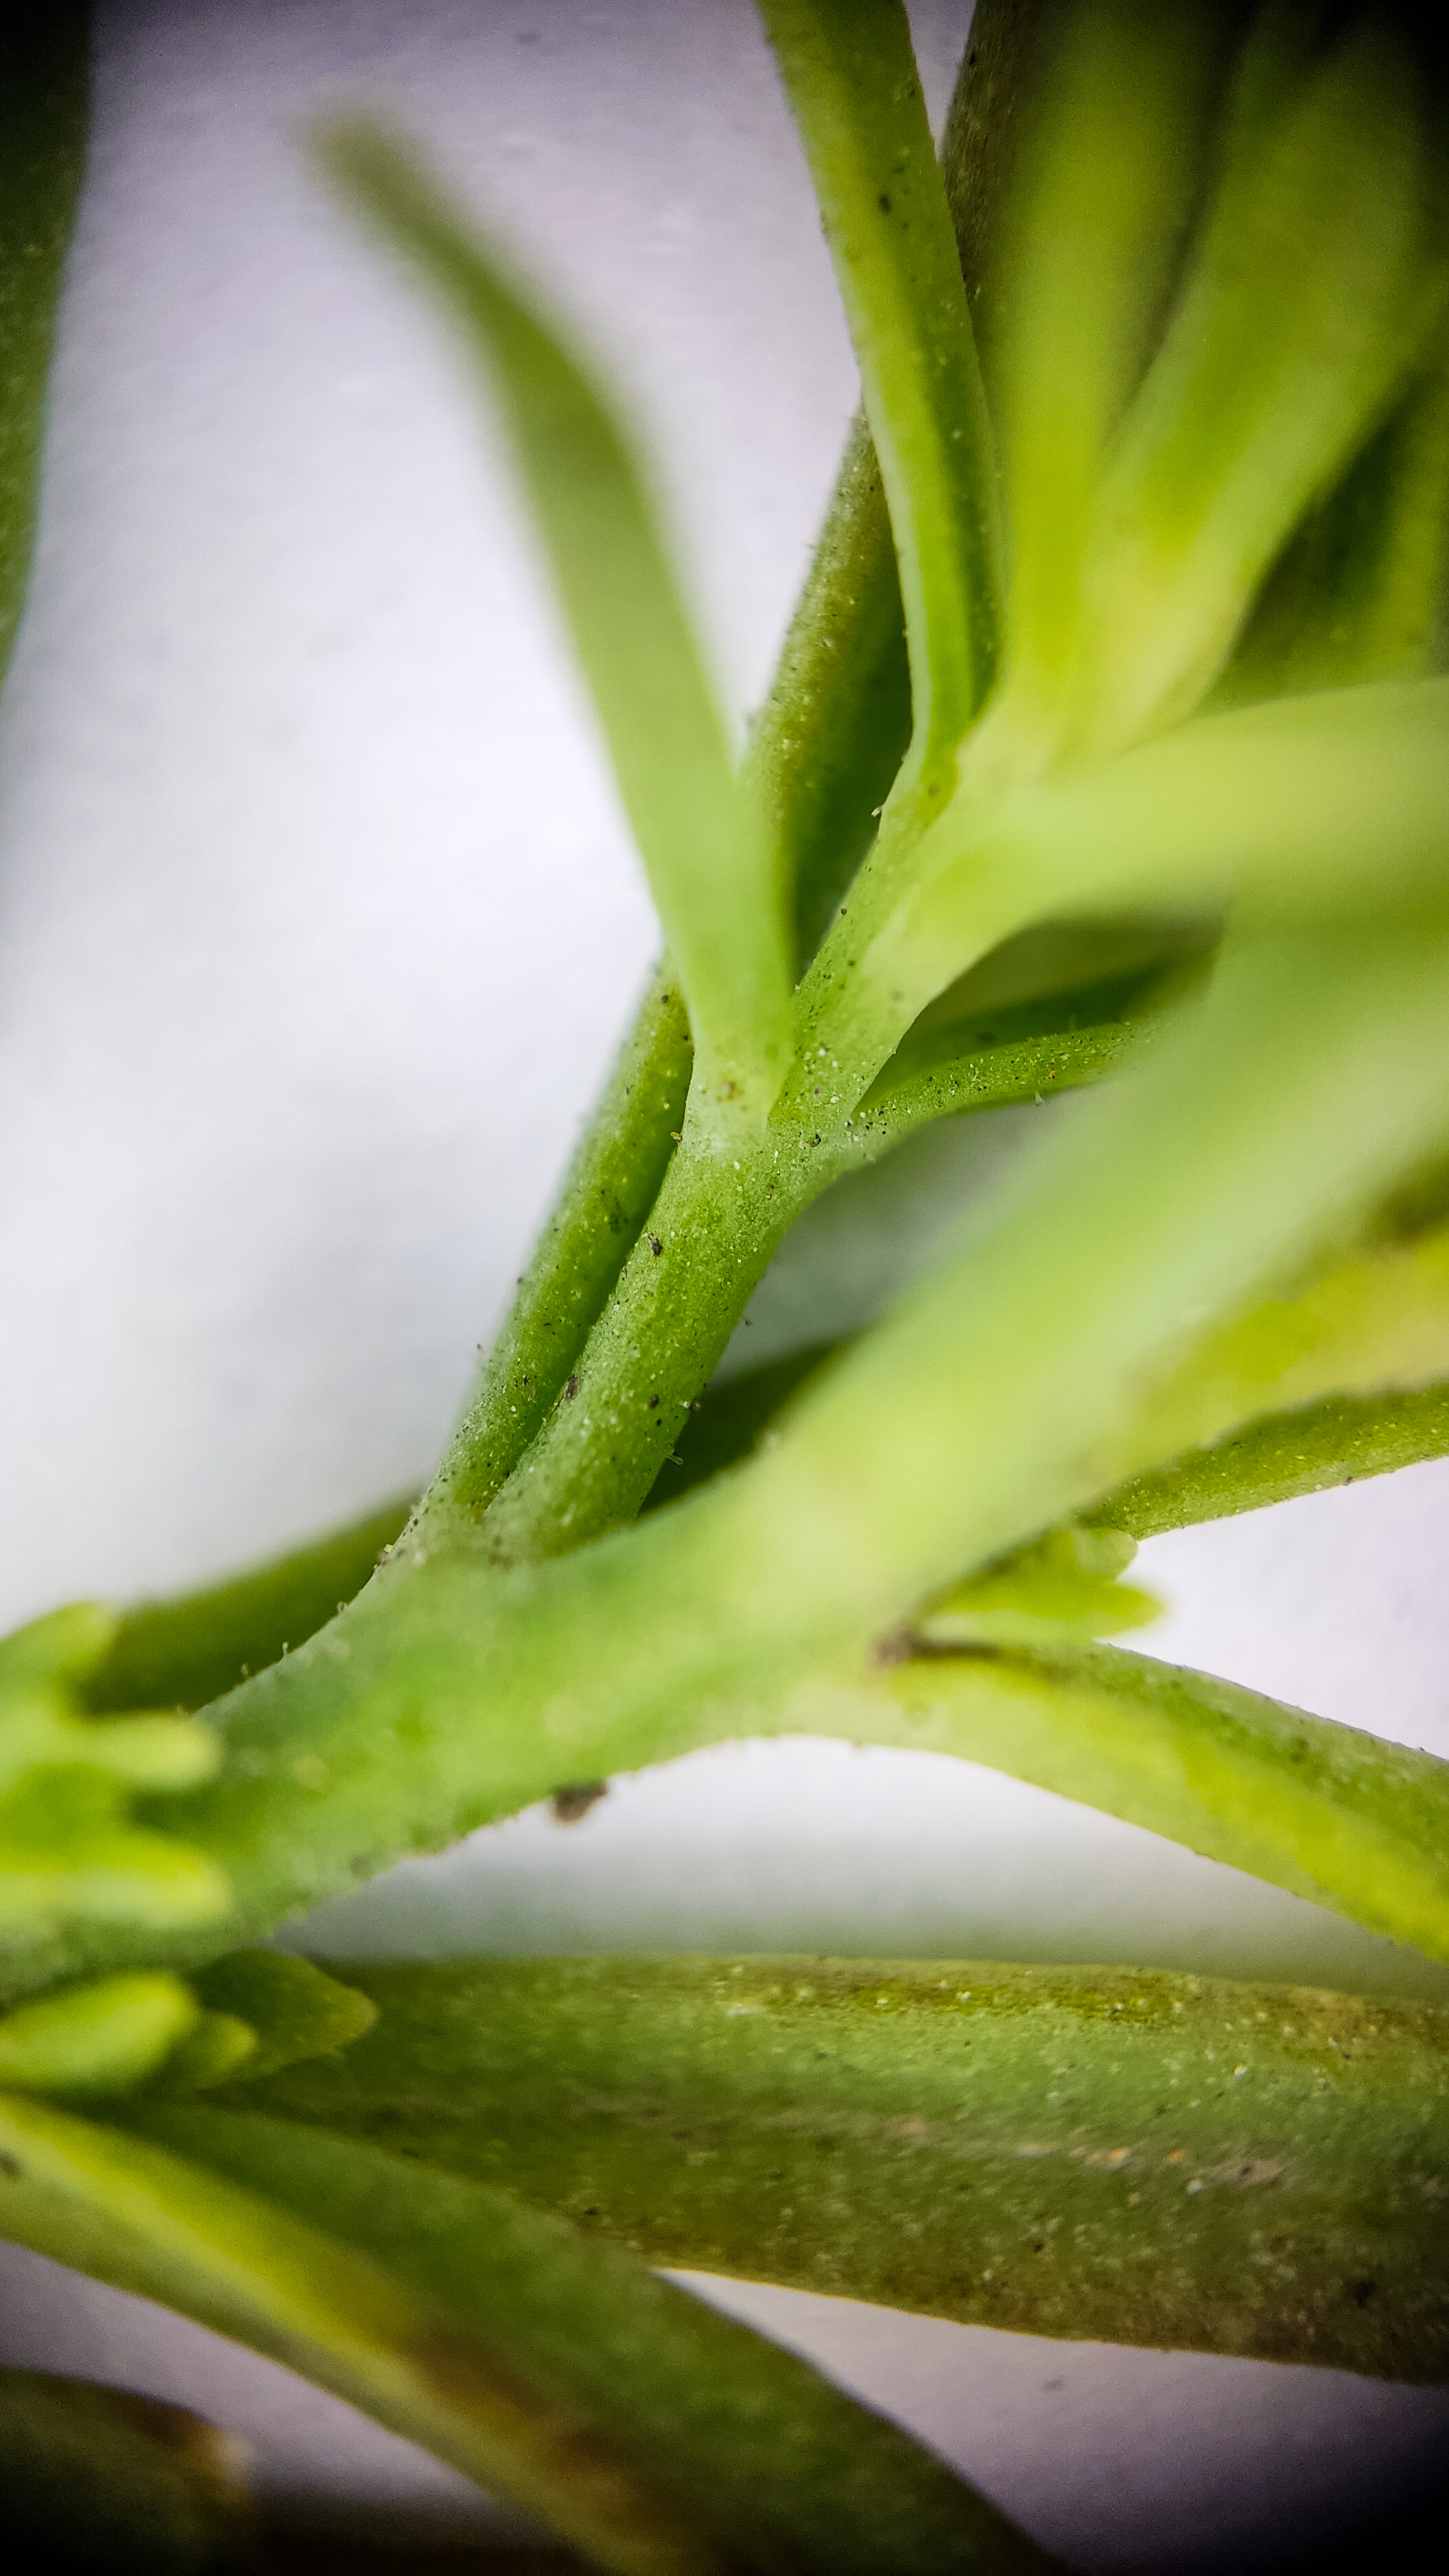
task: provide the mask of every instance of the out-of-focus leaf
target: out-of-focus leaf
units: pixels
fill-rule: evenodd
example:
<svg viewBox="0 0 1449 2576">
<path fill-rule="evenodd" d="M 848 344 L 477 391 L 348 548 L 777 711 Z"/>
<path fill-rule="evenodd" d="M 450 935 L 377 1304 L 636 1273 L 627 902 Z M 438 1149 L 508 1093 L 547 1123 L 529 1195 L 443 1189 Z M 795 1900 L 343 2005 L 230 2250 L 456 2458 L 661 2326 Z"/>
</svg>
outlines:
<svg viewBox="0 0 1449 2576">
<path fill-rule="evenodd" d="M 0 2108 L 8 2228 L 20 2241 L 173 2306 L 301 2370 L 546 2519 L 605 2568 L 704 2576 L 711 2570 L 988 2570 L 1042 2565 L 1041 2556 L 935 2462 L 795 2361 L 650 2275 L 636 2261 L 506 2197 L 376 2151 L 258 2117 L 148 2106 L 123 2133 L 11 2100 Z"/>
<path fill-rule="evenodd" d="M 44 401 L 64 259 L 82 179 L 89 105 L 90 7 L 82 0 L 47 0 L 43 8 L 7 7 L 0 19 L 0 679 L 8 663 L 29 577 L 38 487 Z"/>
<path fill-rule="evenodd" d="M 258 2054 L 257 2034 L 250 2025 L 231 2013 L 201 2010 L 189 2032 L 159 2070 L 154 2087 L 167 2096 L 189 2096 L 238 2079 Z"/>
<path fill-rule="evenodd" d="M 983 303 L 985 353 L 994 413 L 1000 424 L 1011 553 L 1006 689 L 1016 723 L 1045 727 L 1071 678 L 1078 645 L 1081 557 L 1104 456 L 1148 360 L 1150 336 L 1187 237 L 1235 13 L 1198 0 L 1161 12 L 1128 0 L 1088 0 L 1088 4 L 1024 12 L 1040 22 L 1032 87 L 995 260 L 990 261 Z"/>
<path fill-rule="evenodd" d="M 1135 1540 L 1106 1524 L 1090 1527 L 1068 1522 L 934 1599 L 917 1625 L 920 1636 L 931 1647 L 1048 1644 L 1059 1638 L 1102 1638 L 1150 1624 L 1163 1609 L 1158 1597 L 1119 1580 L 1135 1553 Z"/>
<path fill-rule="evenodd" d="M 1082 681 L 1086 738 L 1109 749 L 1192 707 L 1219 667 L 1260 582 L 1307 506 L 1330 487 L 1419 361 L 1443 304 L 1443 280 L 1432 246 L 1430 148 L 1413 64 L 1389 26 L 1372 18 L 1358 23 L 1230 161 L 1167 335 L 1125 424 L 1096 501 L 1083 569 Z"/>
<path fill-rule="evenodd" d="M 252 2527 L 236 2449 L 212 2424 L 186 2410 L 107 2386 L 28 2371 L 0 2371 L 0 2541 L 10 2545 L 16 2570 L 56 2571 L 59 2576 L 221 2576 L 262 2564 L 251 2556 Z"/>
<path fill-rule="evenodd" d="M 1380 914 L 1397 905 L 1442 906 L 1449 898 L 1449 680 L 1437 679 L 1327 691 L 1201 717 L 1121 757 L 989 798 L 961 796 L 923 842 L 916 879 L 862 961 L 862 988 L 850 1008 L 863 1025 L 871 1009 L 914 1015 L 1012 933 L 1068 915 L 1113 917 L 1142 905 L 1193 913 L 1242 896 L 1263 916 L 1302 919 L 1345 911 Z"/>
<path fill-rule="evenodd" d="M 951 216 L 934 151 L 902 0 L 758 0 L 809 163 L 861 374 L 864 401 L 890 513 L 905 611 L 916 743 L 908 775 L 920 771 L 926 794 L 944 792 L 946 777 L 930 780 L 931 765 L 952 755 L 993 677 L 998 643 L 1000 568 L 992 442 Z"/>
<path fill-rule="evenodd" d="M 109 1721 L 84 1715 L 78 1695 L 115 1634 L 115 1615 L 95 1604 L 64 1607 L 0 1642 L 0 1937 L 40 1962 L 67 1924 L 135 1922 L 158 1929 L 213 1920 L 227 1909 L 229 1885 L 211 1860 L 177 1838 L 131 1820 L 136 1794 L 176 1796 L 215 1776 L 222 1751 L 211 1731 L 192 1719 L 166 1714 L 134 1715 Z"/>
<path fill-rule="evenodd" d="M 0 2017 L 0 2088 L 25 2092 L 113 2094 L 130 2088 L 155 2072 L 192 2031 L 198 2020 L 198 2007 L 189 1989 L 176 1975 L 160 1972 L 118 1974 L 23 2004 Z"/>
<path fill-rule="evenodd" d="M 1372 1243 L 1290 1294 L 1257 1305 L 1205 1340 L 1151 1401 L 1151 1416 L 1164 1461 L 1093 1502 L 1083 1519 L 1137 1538 L 1249 1510 L 1449 1454 L 1449 1230 L 1436 1226 L 1415 1239 Z M 679 1463 L 667 1466 L 649 1500 L 652 1509 L 745 1457 L 804 1385 L 849 1345 L 815 1344 L 705 1390 L 679 1442 Z M 1265 1409 L 1276 1395 L 1284 1409 Z"/>
<path fill-rule="evenodd" d="M 737 779 L 713 691 L 637 466 L 609 404 L 531 297 L 413 158 L 371 128 L 335 129 L 325 145 L 331 171 L 388 239 L 411 259 L 469 336 L 490 371 L 537 531 L 544 546 L 688 1003 L 698 1081 L 715 1116 L 737 1100 L 762 1116 L 777 1090 L 787 1044 L 789 989 L 784 905 L 776 854 L 758 803 Z"/>
<path fill-rule="evenodd" d="M 1252 2354 L 1410 2380 L 1449 2379 L 1449 2261 L 1441 2205 L 1449 2180 L 1449 2012 L 1285 1988 L 1122 1968 L 816 1959 L 612 1959 L 463 1961 L 350 1969 L 381 2007 L 377 2026 L 343 2061 L 294 2069 L 265 2088 L 267 2107 L 511 2189 L 635 2247 L 647 2260 L 843 2294 L 1025 2332 Z"/>
<path fill-rule="evenodd" d="M 1326 501 L 1313 511 L 1271 579 L 1214 695 L 1218 703 L 1236 703 L 1284 692 L 1418 676 L 1443 667 L 1446 611 L 1449 607 L 1449 366 L 1442 354 L 1422 377 Z"/>
</svg>

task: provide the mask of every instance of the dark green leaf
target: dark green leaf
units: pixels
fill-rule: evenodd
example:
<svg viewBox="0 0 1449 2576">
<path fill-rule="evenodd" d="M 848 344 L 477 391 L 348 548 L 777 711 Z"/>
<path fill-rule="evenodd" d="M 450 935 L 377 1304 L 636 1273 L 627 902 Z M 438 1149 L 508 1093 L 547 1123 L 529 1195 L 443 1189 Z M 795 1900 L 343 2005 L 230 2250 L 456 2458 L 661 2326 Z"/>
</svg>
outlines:
<svg viewBox="0 0 1449 2576">
<path fill-rule="evenodd" d="M 495 1959 L 349 1970 L 380 2005 L 377 2027 L 334 2067 L 300 2067 L 265 2088 L 268 2107 L 515 2190 L 661 2262 L 841 2294 L 1022 2331 L 1312 2362 L 1391 2378 L 1449 2380 L 1449 2249 L 1441 2214 L 1449 2177 L 1449 2013 L 1291 1989 L 1126 1969 L 890 1960 Z"/>
<path fill-rule="evenodd" d="M 169 2304 L 299 2369 L 543 2516 L 603 2566 L 643 2576 L 707 2576 L 710 2571 L 927 2571 L 1029 2568 L 1041 2558 L 933 2460 L 787 2356 L 650 2275 L 638 2262 L 506 2197 L 370 2149 L 253 2116 L 156 2106 L 135 2115 L 145 2134 L 106 2129 L 14 2100 L 0 2106 L 7 2228 L 24 2243 Z"/>
<path fill-rule="evenodd" d="M 251 2565 L 248 2523 L 238 2461 L 223 2433 L 189 2411 L 110 2387 L 28 2371 L 0 2371 L 0 2541 L 19 2554 L 10 2562 L 18 2571 L 54 2571 L 60 2576 L 206 2576 Z"/>
<path fill-rule="evenodd" d="M 46 0 L 43 8 L 7 7 L 0 19 L 0 679 L 8 662 L 29 576 L 38 489 L 44 402 L 63 265 L 83 173 L 88 116 L 91 13 L 84 0 Z"/>
</svg>

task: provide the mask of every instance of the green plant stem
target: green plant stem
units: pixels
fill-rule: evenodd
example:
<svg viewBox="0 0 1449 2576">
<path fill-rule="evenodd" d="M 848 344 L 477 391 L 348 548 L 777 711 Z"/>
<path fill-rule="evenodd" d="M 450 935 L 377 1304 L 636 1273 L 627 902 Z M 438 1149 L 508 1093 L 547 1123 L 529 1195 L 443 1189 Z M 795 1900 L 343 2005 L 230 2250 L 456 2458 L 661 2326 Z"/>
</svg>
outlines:
<svg viewBox="0 0 1449 2576">
<path fill-rule="evenodd" d="M 786 885 L 793 888 L 799 956 L 809 957 L 864 854 L 910 739 L 911 697 L 900 586 L 880 469 L 863 422 L 856 423 L 774 681 L 745 753 L 750 791 L 771 820 Z M 425 1499 L 420 1526 L 436 1539 L 475 1525 L 522 1452 L 515 1444 L 525 1420 L 537 1429 L 559 1395 L 620 1273 L 628 1247 L 611 1225 L 599 1232 L 601 1172 L 613 1202 L 635 1216 L 635 1236 L 660 1187 L 682 1125 L 672 1104 L 681 1037 L 667 969 L 646 998 L 499 1340 L 467 1399 L 437 1483 Z M 1029 59 L 1033 11 L 1014 0 L 980 0 L 948 121 L 942 162 L 969 296 L 978 292 L 1005 182 L 1004 161 L 975 152 L 979 117 L 1009 104 Z M 671 1106 L 664 1109 L 634 1069 L 658 1065 Z M 559 1314 L 571 1318 L 568 1332 L 553 1328 Z"/>
<path fill-rule="evenodd" d="M 1019 2332 L 1254 2355 L 1427 2383 L 1449 2379 L 1449 2266 L 1438 2202 L 1449 2173 L 1449 2012 L 1300 1990 L 1119 1968 L 851 1960 L 490 1960 L 348 1970 L 380 2006 L 378 2024 L 343 2060 L 298 2068 L 257 2090 L 268 2112 L 380 2143 L 597 2227 L 651 2261 L 861 2298 Z"/>
<path fill-rule="evenodd" d="M 167 1803 L 169 1819 L 223 1867 L 236 1909 L 218 1933 L 135 1934 L 132 1955 L 212 1956 L 380 1867 L 401 1850 L 442 1844 L 571 1780 L 602 1776 L 758 1726 L 809 1673 L 847 1661 L 929 1594 L 1182 1448 L 1183 1403 L 1163 1413 L 1149 1399 L 1195 1334 L 1184 1318 L 1239 1313 L 1438 1144 L 1449 1038 L 1445 959 L 1434 941 L 1373 943 L 1357 932 L 1250 944 L 1130 1082 L 1080 1103 L 1073 1133 L 1049 1138 L 1005 1184 L 964 1251 L 800 1399 L 780 1437 L 741 1473 L 569 1558 L 495 1574 L 473 1553 L 408 1544 L 331 1627 L 220 1705 L 227 1765 L 213 1787 Z M 76 1930 L 13 1961 L 12 1983 L 124 1962 L 131 1934 Z M 1263 1410 L 1249 1351 L 1240 1379 L 1227 1370 L 1193 1390 L 1192 1433 L 1200 1443 Z M 1076 1242 L 1069 1300 L 1060 1293 L 1059 1245 Z"/>
<path fill-rule="evenodd" d="M 777 859 L 760 807 L 737 776 L 722 716 L 640 466 L 612 403 L 533 297 L 414 155 L 369 126 L 332 128 L 322 146 L 330 170 L 389 242 L 403 251 L 458 323 L 493 385 L 534 527 L 543 547 L 687 1003 L 694 1044 L 695 1116 L 730 1132 L 759 1125 L 777 1089 L 788 1045 L 789 999 L 784 904 Z"/>
<path fill-rule="evenodd" d="M 995 1109 L 1094 1083 L 1122 1066 L 1129 1048 L 1145 1043 L 1144 1027 L 1124 1019 L 976 1049 L 949 1028 L 918 1048 L 893 1083 L 886 1072 L 852 1117 L 828 1093 L 830 1078 L 795 1088 L 813 1096 L 804 1136 L 794 1115 L 774 1122 L 763 1147 L 728 1160 L 689 1137 L 671 1162 L 645 1231 L 630 1251 L 607 1306 L 549 1416 L 483 1524 L 489 1555 L 500 1565 L 566 1552 L 634 1518 L 665 1466 L 751 1294 L 798 1216 L 837 1179 L 865 1168 L 916 1129 L 944 1115 Z"/>
<path fill-rule="evenodd" d="M 762 1142 L 725 1165 L 711 1143 L 687 1138 L 571 1385 L 489 1520 L 490 1549 L 497 1563 L 565 1551 L 632 1517 L 643 1502 L 750 1294 L 791 1222 L 854 1152 L 853 1120 L 863 1082 L 876 1072 L 897 1031 L 882 1035 L 882 1014 L 910 1019 L 941 976 L 931 964 L 958 901 L 953 968 L 992 944 L 983 934 L 968 941 L 967 922 L 980 924 L 995 904 L 999 933 L 1010 927 L 1010 909 L 1031 903 L 1015 869 L 1005 865 L 982 887 L 949 875 L 909 903 L 873 984 L 859 971 L 817 960 L 824 1010 L 851 1023 L 839 1057 L 823 1043 L 800 1056 Z M 1063 882 L 1078 841 L 1103 849 L 1107 867 L 1132 869 L 1131 850 L 1148 846 L 1150 821 L 1167 808 L 1156 779 L 1163 761 L 1195 780 L 1194 755 L 1171 743 L 1114 764 L 1130 783 L 1027 793 L 1032 810 L 1065 808 L 1058 838 Z M 1422 850 L 1431 787 L 1444 753 L 1418 693 L 1439 690 L 1418 683 L 1402 727 L 1408 745 L 1394 826 L 1406 852 Z M 1261 730 L 1254 715 L 1211 719 L 1209 767 L 1222 780 L 1218 732 L 1226 728 L 1249 770 Z M 1326 823 L 1334 783 L 1347 804 L 1363 764 L 1351 724 L 1345 759 L 1328 782 L 1318 782 L 1317 809 Z M 1219 844 L 1195 811 L 1180 826 L 1201 856 Z M 1104 801 L 1123 839 L 1082 823 L 1095 797 Z M 1315 752 L 1330 730 L 1320 705 L 1304 723 Z M 1275 725 L 1267 758 L 1277 777 L 1281 726 Z M 1292 774 L 1306 789 L 1312 766 L 1305 755 Z M 1150 771 L 1145 789 L 1131 783 L 1141 763 Z M 1400 693 L 1388 691 L 1396 719 Z M 1246 786 L 1234 812 L 1248 808 Z"/>
<path fill-rule="evenodd" d="M 40 480 L 42 421 L 62 275 L 84 169 L 89 108 L 91 12 L 84 0 L 49 0 L 43 9 L 6 8 L 0 23 L 0 680 L 5 674 L 25 598 L 30 569 Z"/>
<path fill-rule="evenodd" d="M 665 968 L 653 980 L 541 1235 L 504 1327 L 488 1351 L 423 1506 L 424 1527 L 468 1526 L 480 1519 L 531 1444 L 563 1390 L 575 1359 L 616 1285 L 620 1269 L 670 1169 L 675 1137 L 682 1128 L 692 1066 L 689 1026 L 677 985 Z"/>
</svg>

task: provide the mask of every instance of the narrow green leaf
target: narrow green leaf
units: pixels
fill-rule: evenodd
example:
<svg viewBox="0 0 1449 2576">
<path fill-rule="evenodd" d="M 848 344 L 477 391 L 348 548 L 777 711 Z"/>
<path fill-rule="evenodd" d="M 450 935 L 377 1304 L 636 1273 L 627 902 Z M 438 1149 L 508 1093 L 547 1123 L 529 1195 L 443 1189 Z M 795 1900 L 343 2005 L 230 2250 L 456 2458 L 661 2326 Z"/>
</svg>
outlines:
<svg viewBox="0 0 1449 2576">
<path fill-rule="evenodd" d="M 1449 2380 L 1449 2266 L 1441 2204 L 1449 2173 L 1449 2012 L 1129 1968 L 758 1958 L 485 1960 L 351 1970 L 381 2007 L 376 2028 L 336 2067 L 300 2067 L 266 2087 L 268 2110 L 388 2146 L 568 2214 L 660 2263 L 788 2284 L 1025 2332 L 1309 2362 L 1400 2380 Z"/>
<path fill-rule="evenodd" d="M 1362 1397 L 1331 1396 L 1315 1405 L 1267 1415 L 1210 1447 L 1195 1450 L 1171 1464 L 1128 1481 L 1087 1516 L 1126 1530 L 1139 1540 L 1165 1531 L 1254 1510 L 1449 1455 L 1449 1381 L 1406 1392 Z"/>
<path fill-rule="evenodd" d="M 0 29 L 0 679 L 8 664 L 29 578 L 39 483 L 44 403 L 64 261 L 81 183 L 88 121 L 91 12 L 83 0 L 49 0 L 43 9 L 6 9 Z"/>
<path fill-rule="evenodd" d="M 1288 1295 L 1254 1303 L 1202 1339 L 1182 1364 L 1159 1385 L 1143 1407 L 1133 1436 L 1168 1473 L 1222 1479 L 1224 1469 L 1211 1466 L 1213 1440 L 1257 1424 L 1265 1442 L 1264 1471 L 1275 1439 L 1291 1447 L 1303 1408 L 1367 1399 L 1371 1405 L 1432 1387 L 1449 1372 L 1449 1228 L 1441 1224 L 1408 1241 L 1372 1242 L 1346 1258 L 1330 1261 Z M 1117 1526 L 1136 1528 L 1123 1514 L 1123 1488 L 1118 1488 L 1099 1504 Z M 1277 1435 L 1260 1419 L 1271 1410 L 1284 1423 Z"/>
<path fill-rule="evenodd" d="M 934 152 L 902 0 L 758 0 L 812 173 L 860 370 L 865 407 L 887 497 L 904 602 L 912 685 L 915 748 L 911 765 L 929 796 L 945 788 L 931 773 L 952 755 L 990 684 L 997 653 L 1000 577 L 995 474 L 990 435 L 952 219 Z"/>
<path fill-rule="evenodd" d="M 1306 1714 L 1226 1683 L 1118 1648 L 1063 1642 L 1048 1647 L 942 1647 L 882 1668 L 880 1687 L 906 1712 L 910 1725 L 889 1738 L 975 1760 L 1117 1816 L 1293 1892 L 1435 1958 L 1449 1961 L 1449 1763 Z"/>
<path fill-rule="evenodd" d="M 1016 735 L 1050 737 L 1079 647 L 1081 560 L 1104 456 L 1140 379 L 1196 205 L 1211 119 L 1218 100 L 1236 12 L 1197 0 L 1164 12 L 1131 0 L 1090 0 L 1042 10 L 1035 76 L 1000 242 L 983 301 L 989 386 L 1004 459 L 1011 568 L 1005 702 L 998 718 Z"/>
<path fill-rule="evenodd" d="M 1081 649 L 1084 736 L 1110 749 L 1190 709 L 1216 674 L 1264 575 L 1307 507 L 1330 486 L 1371 431 L 1421 355 L 1444 298 L 1431 238 L 1431 164 L 1415 69 L 1389 27 L 1361 21 L 1230 162 L 1167 336 L 1129 416 L 1099 492 L 1083 567 L 1085 615 Z"/>
<path fill-rule="evenodd" d="M 1140 1434 L 1165 1460 L 1091 1504 L 1087 1520 L 1137 1538 L 1267 1505 L 1449 1453 L 1449 1234 L 1441 1226 L 1406 1242 L 1379 1242 L 1328 1268 L 1293 1296 L 1270 1299 L 1211 1335 L 1154 1397 Z M 705 1390 L 678 1442 L 682 1461 L 663 1472 L 649 1502 L 653 1509 L 746 1457 L 799 1389 L 850 1345 L 820 1343 Z"/>
<path fill-rule="evenodd" d="M 1420 676 L 1444 667 L 1445 617 L 1449 604 L 1449 364 L 1441 354 L 1322 506 L 1312 513 L 1273 575 L 1213 698 L 1222 705 L 1280 693 Z"/>
<path fill-rule="evenodd" d="M 147 2108 L 121 2133 L 11 2100 L 0 2109 L 9 2230 L 23 2242 L 172 2306 L 290 2364 L 547 2519 L 601 2565 L 626 2571 L 866 2569 L 1004 2569 L 1042 2565 L 1041 2557 L 937 2464 L 792 2359 L 652 2276 L 634 2260 L 494 2192 L 425 2172 L 403 2160 L 256 2117 L 179 2108 Z"/>
<path fill-rule="evenodd" d="M 618 783 L 685 992 L 696 1052 L 696 1077 L 711 1117 L 729 1119 L 736 1107 L 762 1118 L 777 1090 L 787 1041 L 789 990 L 783 896 L 774 849 L 756 800 L 735 776 L 722 720 L 638 467 L 609 404 L 537 305 L 414 158 L 375 130 L 359 125 L 333 131 L 324 148 L 331 171 L 377 227 L 413 262 L 471 339 L 491 374 L 522 482 L 598 713 Z"/>
<path fill-rule="evenodd" d="M 1111 1005 L 1127 998 L 1115 992 L 1082 997 L 1087 1007 L 1080 1025 L 992 1038 L 987 1044 L 971 1044 L 974 1031 L 949 1022 L 910 1033 L 865 1094 L 851 1122 L 850 1139 L 863 1158 L 885 1150 L 919 1127 L 940 1118 L 1041 1101 L 1057 1093 L 1091 1086 L 1126 1068 L 1152 1037 L 1151 1021 Z"/>
</svg>

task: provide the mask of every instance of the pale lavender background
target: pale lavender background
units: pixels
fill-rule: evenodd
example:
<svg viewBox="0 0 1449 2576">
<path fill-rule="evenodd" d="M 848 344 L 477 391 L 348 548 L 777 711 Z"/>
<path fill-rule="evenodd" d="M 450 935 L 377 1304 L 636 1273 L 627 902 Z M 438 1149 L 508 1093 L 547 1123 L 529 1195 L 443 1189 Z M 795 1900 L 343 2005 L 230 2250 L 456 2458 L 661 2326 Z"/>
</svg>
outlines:
<svg viewBox="0 0 1449 2576">
<path fill-rule="evenodd" d="M 64 314 L 40 560 L 0 741 L 0 1416 L 6 1426 L 0 1621 L 74 1594 L 168 1587 L 272 1549 L 418 1478 L 437 1449 L 476 1341 L 494 1321 L 652 944 L 649 912 L 485 417 L 440 331 L 330 204 L 302 153 L 317 108 L 380 103 L 494 210 L 610 364 L 647 436 L 737 716 L 761 691 L 854 395 L 852 370 L 803 174 L 747 0 L 160 0 L 102 4 L 95 150 Z M 568 1833 L 532 1815 L 330 1911 L 304 1934 L 320 1951 L 775 1946 L 1144 1960 L 1449 1996 L 1449 1974 L 1154 1839 L 960 1764 L 787 1745 L 712 1753 L 622 1788 Z M 1080 2568 L 1226 2566 L 1272 2526 L 1308 2541 L 1376 2492 L 1426 2477 L 1449 2429 L 1449 2401 L 1319 2373 L 996 2336 L 777 2292 L 738 2300 L 939 2445 Z M 1144 1643 L 1449 1753 L 1443 1470 L 1432 1468 L 1144 1550 L 1172 1616 Z M 478 2510 L 465 2483 L 245 2354 L 23 2255 L 0 2262 L 0 2351 L 203 2402 L 251 2439 L 269 2485 Z M 941 1133 L 810 1219 L 740 1338 L 753 1357 L 871 1312 L 991 1159 L 1043 1114 Z M 964 32 L 964 7 L 922 0 L 912 17 L 938 109 Z"/>
</svg>

